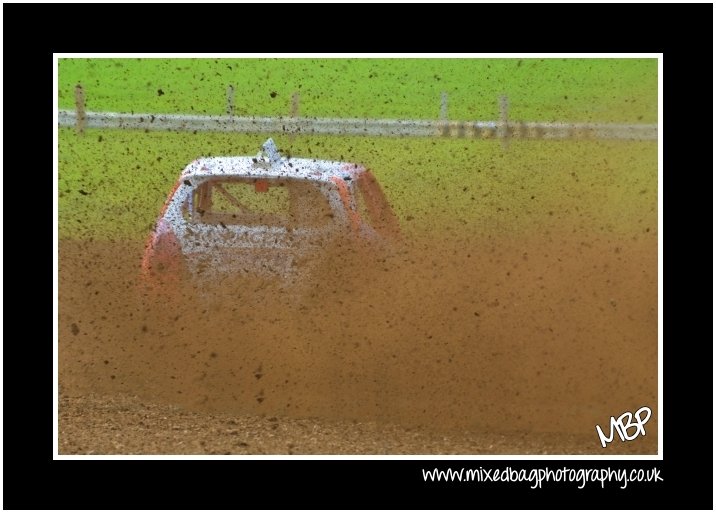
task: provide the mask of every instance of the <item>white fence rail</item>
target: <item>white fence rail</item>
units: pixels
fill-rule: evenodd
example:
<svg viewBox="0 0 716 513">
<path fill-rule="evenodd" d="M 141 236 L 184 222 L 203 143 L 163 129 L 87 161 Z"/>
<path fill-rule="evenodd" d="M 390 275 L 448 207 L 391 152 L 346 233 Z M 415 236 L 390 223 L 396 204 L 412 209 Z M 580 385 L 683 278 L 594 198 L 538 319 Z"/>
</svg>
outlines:
<svg viewBox="0 0 716 513">
<path fill-rule="evenodd" d="M 297 90 L 291 97 L 291 114 L 285 117 L 235 116 L 234 86 L 230 84 L 226 91 L 226 116 L 203 116 L 187 114 L 142 114 L 111 112 L 86 112 L 84 88 L 79 83 L 75 88 L 75 111 L 61 110 L 58 117 L 59 127 L 74 127 L 80 133 L 86 128 L 122 128 L 138 130 L 164 130 L 202 132 L 285 133 L 292 136 L 299 134 L 386 136 L 391 137 L 459 137 L 483 139 L 500 139 L 506 147 L 511 139 L 610 139 L 655 140 L 658 134 L 656 125 L 627 125 L 603 123 L 551 123 L 510 121 L 508 117 L 508 96 L 499 96 L 500 121 L 448 121 L 448 95 L 444 91 L 440 96 L 440 119 L 434 120 L 322 118 L 300 117 L 300 94 Z"/>
<path fill-rule="evenodd" d="M 102 112 L 86 112 L 85 107 L 85 91 L 79 83 L 75 88 L 75 111 L 59 110 L 59 126 L 66 127 L 74 126 L 80 134 L 86 128 L 100 128 L 185 131 L 211 131 L 253 133 L 285 133 L 291 136 L 302 134 L 407 137 L 457 137 L 487 139 L 500 139 L 504 147 L 513 139 L 606 139 L 657 140 L 657 126 L 648 124 L 613 124 L 546 122 L 515 122 L 508 119 L 508 97 L 503 95 L 499 97 L 500 121 L 450 121 L 448 115 L 448 93 L 442 92 L 439 120 L 362 119 L 299 117 L 300 94 L 297 90 L 291 97 L 290 115 L 286 117 L 249 117 L 235 116 L 235 90 L 232 84 L 227 87 L 227 116 L 169 114 L 145 114 Z"/>
<path fill-rule="evenodd" d="M 310 118 L 306 117 L 253 117 L 165 114 L 144 114 L 101 112 L 81 112 L 79 116 L 76 111 L 60 110 L 58 119 L 59 127 L 75 127 L 80 131 L 86 128 L 99 128 L 186 131 L 212 131 L 253 133 L 320 134 L 339 135 L 411 137 L 456 137 L 490 139 L 603 139 L 656 140 L 658 131 L 656 124 L 614 124 L 547 122 L 511 122 L 504 119 L 497 121 L 398 120 L 391 119 Z"/>
</svg>

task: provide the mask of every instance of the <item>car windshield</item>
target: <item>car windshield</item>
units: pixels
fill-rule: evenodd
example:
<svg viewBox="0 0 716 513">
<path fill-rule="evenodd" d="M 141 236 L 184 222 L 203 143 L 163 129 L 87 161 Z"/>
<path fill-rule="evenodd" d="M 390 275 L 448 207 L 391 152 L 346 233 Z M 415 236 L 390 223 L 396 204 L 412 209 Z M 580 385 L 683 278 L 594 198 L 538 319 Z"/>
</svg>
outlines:
<svg viewBox="0 0 716 513">
<path fill-rule="evenodd" d="M 328 199 L 321 184 L 310 181 L 294 179 L 280 179 L 215 178 L 207 180 L 197 186 L 185 209 L 192 223 L 211 224 L 257 226 L 279 226 L 312 228 L 328 226 L 331 222 L 333 215 Z"/>
</svg>

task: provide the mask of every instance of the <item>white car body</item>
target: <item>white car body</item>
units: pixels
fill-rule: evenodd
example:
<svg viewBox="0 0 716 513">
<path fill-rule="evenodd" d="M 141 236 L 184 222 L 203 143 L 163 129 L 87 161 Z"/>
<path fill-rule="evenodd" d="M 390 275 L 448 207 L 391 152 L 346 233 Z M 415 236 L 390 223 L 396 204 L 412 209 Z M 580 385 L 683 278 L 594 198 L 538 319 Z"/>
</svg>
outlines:
<svg viewBox="0 0 716 513">
<path fill-rule="evenodd" d="M 271 138 L 256 157 L 216 157 L 197 159 L 184 169 L 157 222 L 146 249 L 142 268 L 148 281 L 163 275 L 162 285 L 170 284 L 180 271 L 204 283 L 219 282 L 229 276 L 273 276 L 292 283 L 312 272 L 320 259 L 315 258 L 334 239 L 348 235 L 362 240 L 381 240 L 398 233 L 397 222 L 377 183 L 365 167 L 351 163 L 281 156 Z M 380 229 L 376 229 L 365 216 L 381 223 Z"/>
</svg>

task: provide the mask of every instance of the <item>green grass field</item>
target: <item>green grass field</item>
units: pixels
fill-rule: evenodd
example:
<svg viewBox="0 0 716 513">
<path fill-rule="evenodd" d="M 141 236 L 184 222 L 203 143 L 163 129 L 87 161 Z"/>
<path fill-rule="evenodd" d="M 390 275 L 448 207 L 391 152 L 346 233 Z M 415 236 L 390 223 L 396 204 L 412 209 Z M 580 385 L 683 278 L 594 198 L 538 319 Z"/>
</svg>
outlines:
<svg viewBox="0 0 716 513">
<path fill-rule="evenodd" d="M 493 120 L 498 118 L 498 96 L 504 94 L 510 98 L 510 119 L 528 121 L 561 121 L 651 123 L 657 122 L 657 59 L 380 59 L 62 59 L 59 63 L 59 108 L 74 108 L 74 86 L 79 83 L 87 90 L 87 110 L 128 112 L 224 114 L 226 107 L 226 89 L 230 83 L 236 88 L 235 103 L 237 115 L 285 115 L 289 113 L 293 91 L 301 92 L 300 111 L 304 116 L 435 119 L 439 116 L 441 91 L 449 94 L 449 118 L 457 120 Z"/>
<path fill-rule="evenodd" d="M 159 59 L 67 59 L 59 61 L 59 107 L 74 108 L 73 89 L 80 82 L 87 91 L 87 110 L 160 113 L 224 113 L 226 84 L 235 84 L 237 114 L 287 115 L 292 91 L 301 90 L 301 115 L 388 118 L 438 118 L 441 91 L 449 92 L 451 119 L 497 119 L 497 95 L 510 96 L 510 119 L 656 123 L 657 60 L 575 59 L 398 59 L 231 59 L 181 60 Z M 407 232 L 453 232 L 457 235 L 486 237 L 555 230 L 634 233 L 656 228 L 657 148 L 656 142 L 592 141 L 513 141 L 507 150 L 497 141 L 412 138 L 378 138 L 300 135 L 291 140 L 283 134 L 272 134 L 279 146 L 294 155 L 359 162 L 373 169 Z M 251 134 L 146 132 L 125 130 L 89 130 L 79 135 L 72 129 L 59 129 L 59 232 L 61 238 L 134 240 L 146 236 L 181 169 L 198 156 L 255 154 L 267 135 Z"/>
</svg>

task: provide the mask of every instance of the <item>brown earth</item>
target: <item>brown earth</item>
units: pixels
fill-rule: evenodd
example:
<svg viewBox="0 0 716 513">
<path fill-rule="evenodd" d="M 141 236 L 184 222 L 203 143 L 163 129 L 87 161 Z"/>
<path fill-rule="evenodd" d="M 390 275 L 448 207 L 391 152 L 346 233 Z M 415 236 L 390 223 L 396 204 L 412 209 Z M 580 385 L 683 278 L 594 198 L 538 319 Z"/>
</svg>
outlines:
<svg viewBox="0 0 716 513">
<path fill-rule="evenodd" d="M 410 242 L 390 256 L 328 268 L 314 295 L 298 302 L 293 295 L 267 294 L 265 289 L 237 289 L 230 299 L 210 303 L 193 297 L 165 308 L 143 302 L 136 286 L 141 244 L 60 241 L 59 304 L 60 454 L 290 454 L 655 454 L 657 450 L 657 279 L 656 234 L 583 236 L 551 234 L 495 241 L 452 237 Z M 616 439 L 606 450 L 601 449 L 594 425 L 608 429 L 610 417 L 648 405 L 654 414 L 645 427 L 648 436 L 627 443 Z"/>
</svg>

